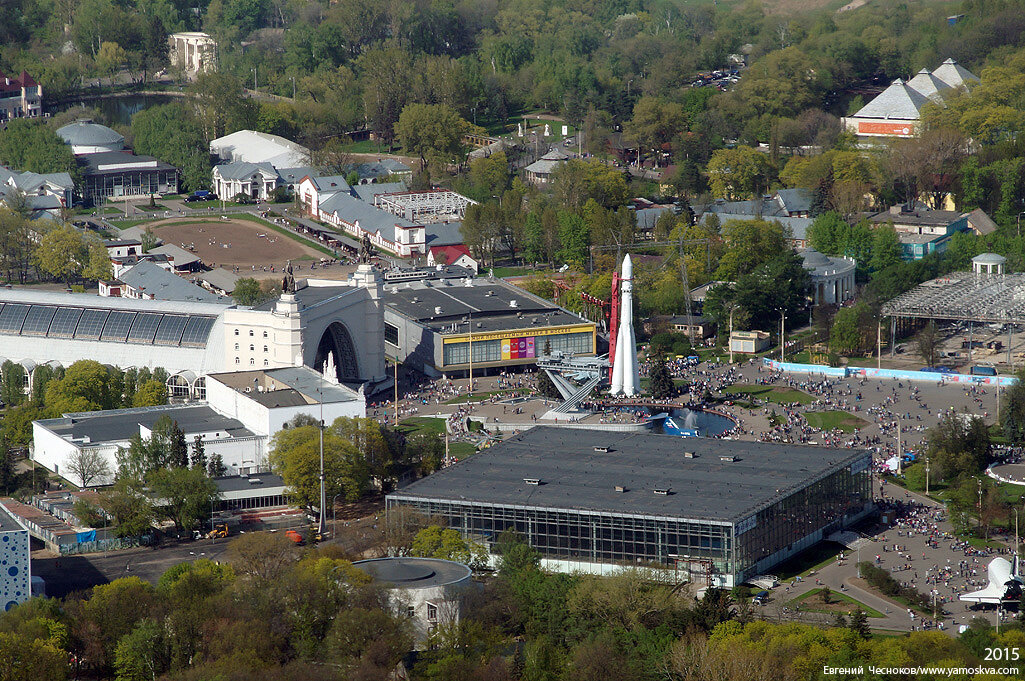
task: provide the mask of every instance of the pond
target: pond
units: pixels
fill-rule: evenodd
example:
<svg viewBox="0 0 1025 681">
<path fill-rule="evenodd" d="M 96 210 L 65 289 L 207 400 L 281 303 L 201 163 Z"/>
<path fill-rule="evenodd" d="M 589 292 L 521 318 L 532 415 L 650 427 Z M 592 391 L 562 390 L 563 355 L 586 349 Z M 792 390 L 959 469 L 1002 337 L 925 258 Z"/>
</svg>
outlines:
<svg viewBox="0 0 1025 681">
<path fill-rule="evenodd" d="M 123 96 L 109 96 L 100 98 L 66 101 L 49 111 L 51 114 L 80 106 L 99 109 L 106 125 L 130 124 L 132 116 L 142 110 L 150 107 L 180 101 L 181 97 L 159 94 L 130 94 Z"/>
<path fill-rule="evenodd" d="M 671 410 L 670 416 L 676 425 L 681 429 L 691 431 L 696 430 L 698 435 L 708 437 L 714 437 L 719 436 L 734 428 L 736 424 L 731 419 L 711 412 L 694 409 L 684 408 Z M 653 432 L 660 433 L 665 432 L 661 422 L 655 425 Z"/>
</svg>

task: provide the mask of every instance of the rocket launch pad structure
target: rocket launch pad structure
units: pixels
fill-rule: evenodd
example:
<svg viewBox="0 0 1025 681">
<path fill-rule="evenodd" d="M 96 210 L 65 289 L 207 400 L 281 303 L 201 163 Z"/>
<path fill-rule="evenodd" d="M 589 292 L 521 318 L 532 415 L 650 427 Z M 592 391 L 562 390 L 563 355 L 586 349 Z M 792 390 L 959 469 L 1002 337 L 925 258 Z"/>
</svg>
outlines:
<svg viewBox="0 0 1025 681">
<path fill-rule="evenodd" d="M 620 299 L 618 325 L 615 335 L 615 346 L 612 358 L 612 376 L 610 392 L 612 395 L 635 396 L 640 392 L 639 366 L 636 350 L 632 294 L 633 284 L 632 261 L 628 253 L 623 259 L 619 293 Z"/>
</svg>

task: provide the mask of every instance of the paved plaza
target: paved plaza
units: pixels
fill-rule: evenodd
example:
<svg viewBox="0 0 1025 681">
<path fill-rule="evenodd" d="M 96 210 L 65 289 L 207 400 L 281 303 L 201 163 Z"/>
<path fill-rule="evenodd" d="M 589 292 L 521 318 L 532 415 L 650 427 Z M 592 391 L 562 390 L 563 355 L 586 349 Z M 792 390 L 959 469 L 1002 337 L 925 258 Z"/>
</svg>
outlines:
<svg viewBox="0 0 1025 681">
<path fill-rule="evenodd" d="M 730 366 L 673 367 L 674 378 L 688 380 L 695 396 L 707 390 L 716 395 L 731 385 L 771 386 L 802 391 L 813 398 L 806 404 L 769 404 L 752 408 L 743 396 L 715 407 L 735 420 L 738 425 L 728 436 L 739 439 L 818 444 L 837 447 L 863 447 L 872 449 L 877 467 L 896 452 L 898 418 L 900 423 L 902 452 L 918 451 L 927 430 L 938 422 L 944 412 L 979 415 L 989 422 L 996 420 L 997 388 L 936 383 L 864 378 L 841 379 L 773 372 L 756 362 Z M 875 483 L 873 487 L 888 515 L 898 517 L 895 526 L 868 528 L 843 561 L 834 562 L 800 581 L 780 585 L 760 613 L 765 617 L 829 623 L 833 616 L 795 611 L 793 602 L 808 591 L 825 586 L 845 594 L 884 614 L 883 618 L 870 618 L 871 627 L 900 631 L 935 627 L 930 616 L 908 613 L 907 607 L 872 590 L 857 575 L 858 556 L 890 571 L 894 578 L 929 596 L 947 615 L 941 628 L 954 634 L 975 615 L 996 623 L 995 610 L 972 610 L 956 596 L 984 586 L 987 564 L 997 553 L 980 551 L 957 541 L 941 504 L 893 485 Z M 491 432 L 512 433 L 545 421 L 542 417 L 558 402 L 529 397 L 536 381 L 533 373 L 474 378 L 474 393 L 479 401 L 466 403 L 468 380 L 439 380 L 414 387 L 402 381 L 399 418 L 434 416 L 451 419 L 457 439 L 467 417 L 484 421 Z M 864 426 L 853 432 L 826 432 L 807 426 L 806 412 L 842 411 L 864 420 Z M 579 420 L 582 424 L 641 422 L 645 413 L 636 408 L 618 408 L 598 403 L 603 412 Z M 371 414 L 385 422 L 394 422 L 394 404 L 385 401 L 370 408 Z M 673 402 L 687 403 L 687 395 Z M 468 432 L 465 437 L 480 438 Z"/>
</svg>

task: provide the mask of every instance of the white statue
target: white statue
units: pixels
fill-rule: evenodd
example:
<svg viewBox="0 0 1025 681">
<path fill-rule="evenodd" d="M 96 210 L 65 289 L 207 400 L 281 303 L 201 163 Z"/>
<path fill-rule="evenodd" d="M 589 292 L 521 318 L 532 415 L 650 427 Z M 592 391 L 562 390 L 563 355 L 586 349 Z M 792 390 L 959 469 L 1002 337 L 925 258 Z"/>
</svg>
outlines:
<svg viewBox="0 0 1025 681">
<path fill-rule="evenodd" d="M 543 135 L 545 137 L 550 137 L 551 135 L 550 124 L 545 123 Z"/>
<path fill-rule="evenodd" d="M 322 374 L 325 381 L 334 384 L 338 384 L 337 371 L 333 354 L 333 352 L 329 352 L 326 360 L 323 366 Z"/>
</svg>

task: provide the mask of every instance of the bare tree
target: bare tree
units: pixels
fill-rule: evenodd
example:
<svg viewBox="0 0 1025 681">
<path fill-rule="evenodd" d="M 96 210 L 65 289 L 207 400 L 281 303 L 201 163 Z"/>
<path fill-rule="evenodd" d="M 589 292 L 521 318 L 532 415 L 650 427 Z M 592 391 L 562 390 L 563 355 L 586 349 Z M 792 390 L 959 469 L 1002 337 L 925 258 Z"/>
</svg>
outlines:
<svg viewBox="0 0 1025 681">
<path fill-rule="evenodd" d="M 87 487 L 95 481 L 109 476 L 111 472 L 110 464 L 104 456 L 97 450 L 85 448 L 77 450 L 68 456 L 64 463 L 66 471 L 73 477 L 79 480 L 81 487 Z"/>
<path fill-rule="evenodd" d="M 941 204 L 949 191 L 949 184 L 957 165 L 967 152 L 966 140 L 958 131 L 946 128 L 928 129 L 918 137 L 896 140 L 890 144 L 884 165 L 895 181 L 899 182 L 903 190 L 905 203 L 912 206 L 922 192 L 930 192 L 930 202 L 934 207 Z"/>
<path fill-rule="evenodd" d="M 930 368 L 936 364 L 941 339 L 935 323 L 931 320 L 916 336 L 915 340 L 917 352 L 926 363 Z"/>
</svg>

